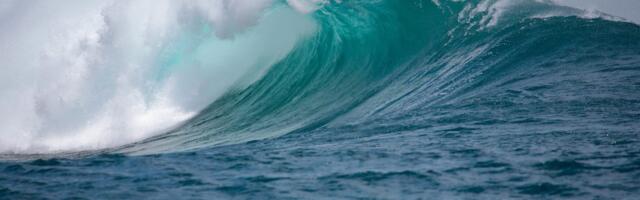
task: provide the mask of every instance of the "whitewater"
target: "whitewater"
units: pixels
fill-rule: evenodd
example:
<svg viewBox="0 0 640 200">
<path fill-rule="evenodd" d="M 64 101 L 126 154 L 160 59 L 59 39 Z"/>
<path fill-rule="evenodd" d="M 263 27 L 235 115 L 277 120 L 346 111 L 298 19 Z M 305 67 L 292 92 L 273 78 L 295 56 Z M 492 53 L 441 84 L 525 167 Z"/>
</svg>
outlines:
<svg viewBox="0 0 640 200">
<path fill-rule="evenodd" d="M 119 198 L 172 199 L 176 198 L 379 199 L 624 199 L 636 197 L 640 188 L 640 134 L 640 17 L 627 10 L 639 4 L 626 2 L 600 10 L 591 4 L 565 0 L 372 0 L 181 0 L 69 0 L 65 2 L 5 0 L 0 2 L 0 144 L 0 199 Z"/>
<path fill-rule="evenodd" d="M 315 24 L 302 12 L 308 12 L 316 5 L 306 1 L 291 1 L 300 12 L 282 6 L 269 11 L 257 25 L 258 19 L 271 1 L 195 1 L 191 2 L 151 1 L 118 2 L 112 1 L 84 1 L 68 2 L 73 8 L 54 2 L 3 1 L 2 65 L 3 69 L 1 97 L 4 101 L 0 111 L 14 114 L 2 118 L 0 152 L 31 153 L 96 149 L 125 144 L 165 131 L 190 118 L 228 90 L 245 87 L 260 77 L 268 67 L 283 58 L 300 39 L 312 34 Z M 249 26 L 254 30 L 250 33 L 243 33 Z"/>
</svg>

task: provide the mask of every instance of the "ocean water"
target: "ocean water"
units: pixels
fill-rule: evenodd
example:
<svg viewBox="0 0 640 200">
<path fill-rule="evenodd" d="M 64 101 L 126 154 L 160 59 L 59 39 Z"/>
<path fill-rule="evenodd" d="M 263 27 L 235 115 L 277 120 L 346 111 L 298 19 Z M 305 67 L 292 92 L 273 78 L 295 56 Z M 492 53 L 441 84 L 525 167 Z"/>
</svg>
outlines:
<svg viewBox="0 0 640 200">
<path fill-rule="evenodd" d="M 556 5 L 551 2 L 527 0 L 439 1 L 404 0 L 284 1 L 165 1 L 151 2 L 142 0 L 116 3 L 77 2 L 77 10 L 67 14 L 66 6 L 9 1 L 7 10 L 27 9 L 23 12 L 0 11 L 0 27 L 15 27 L 0 36 L 2 70 L 15 76 L 0 75 L 0 111 L 5 113 L 0 122 L 0 199 L 639 199 L 640 191 L 640 26 L 615 16 Z M 43 42 L 28 43 L 43 33 L 25 24 L 41 8 L 55 15 L 43 30 L 74 30 L 42 38 Z"/>
</svg>

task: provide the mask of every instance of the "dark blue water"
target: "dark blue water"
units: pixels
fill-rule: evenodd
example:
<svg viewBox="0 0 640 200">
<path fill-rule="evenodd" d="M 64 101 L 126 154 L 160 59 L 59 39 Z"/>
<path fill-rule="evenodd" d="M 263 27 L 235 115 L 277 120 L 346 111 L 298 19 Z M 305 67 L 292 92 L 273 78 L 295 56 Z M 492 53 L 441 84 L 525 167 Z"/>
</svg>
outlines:
<svg viewBox="0 0 640 200">
<path fill-rule="evenodd" d="M 3 155 L 0 164 L 0 199 L 311 199 L 637 199 L 640 194 L 640 25 L 605 18 L 579 18 L 579 10 L 526 1 L 507 10 L 496 25 L 484 18 L 493 14 L 488 11 L 472 13 L 477 3 L 443 2 L 440 6 L 431 2 L 389 1 L 348 1 L 327 5 L 312 15 L 320 26 L 316 34 L 301 44 L 282 61 L 274 65 L 262 79 L 242 90 L 230 92 L 183 125 L 167 133 L 133 144 L 108 150 L 44 155 Z M 563 13 L 556 16 L 534 17 L 549 13 Z"/>
</svg>

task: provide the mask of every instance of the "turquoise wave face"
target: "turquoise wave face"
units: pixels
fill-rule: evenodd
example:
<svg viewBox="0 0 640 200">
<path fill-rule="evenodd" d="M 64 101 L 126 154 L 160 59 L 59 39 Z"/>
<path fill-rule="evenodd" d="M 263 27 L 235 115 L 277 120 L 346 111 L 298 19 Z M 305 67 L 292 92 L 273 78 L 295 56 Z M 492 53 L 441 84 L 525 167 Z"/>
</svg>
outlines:
<svg viewBox="0 0 640 200">
<path fill-rule="evenodd" d="M 469 110 L 473 113 L 483 111 L 478 116 L 493 114 L 484 112 L 493 109 L 506 117 L 517 118 L 519 112 L 547 113 L 551 118 L 580 121 L 576 116 L 567 115 L 571 108 L 551 106 L 557 104 L 597 104 L 602 101 L 624 103 L 616 94 L 635 93 L 628 85 L 632 76 L 601 73 L 603 71 L 634 70 L 633 63 L 637 63 L 637 53 L 640 48 L 640 28 L 634 24 L 595 18 L 578 17 L 581 11 L 545 3 L 517 1 L 442 2 L 438 4 L 430 1 L 347 1 L 327 5 L 312 15 L 318 26 L 315 34 L 297 45 L 286 58 L 274 64 L 263 78 L 246 88 L 229 92 L 187 123 L 167 134 L 125 147 L 118 151 L 143 154 L 170 151 L 177 151 L 270 138 L 289 133 L 303 132 L 330 127 L 361 126 L 387 122 L 403 127 L 422 127 L 434 125 L 427 122 L 434 109 L 451 109 L 448 114 Z M 616 60 L 617 67 L 606 65 L 609 59 Z M 417 121 L 409 124 L 398 119 Z M 540 109 L 539 106 L 552 108 L 557 110 Z"/>
</svg>

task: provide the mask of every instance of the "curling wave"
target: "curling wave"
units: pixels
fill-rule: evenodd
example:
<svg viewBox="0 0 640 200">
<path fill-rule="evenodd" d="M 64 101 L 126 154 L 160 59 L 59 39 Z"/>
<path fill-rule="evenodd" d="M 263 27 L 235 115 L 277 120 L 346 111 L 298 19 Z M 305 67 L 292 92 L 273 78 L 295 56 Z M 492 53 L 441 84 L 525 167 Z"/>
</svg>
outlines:
<svg viewBox="0 0 640 200">
<path fill-rule="evenodd" d="M 640 27 L 608 15 L 589 13 L 543 1 L 510 0 L 460 1 L 337 1 L 282 1 L 251 4 L 246 1 L 218 1 L 223 3 L 197 4 L 154 3 L 159 7 L 141 15 L 139 9 L 145 2 L 106 5 L 97 11 L 86 30 L 61 34 L 59 42 L 34 42 L 36 46 L 49 46 L 42 59 L 24 65 L 32 68 L 9 68 L 19 74 L 29 75 L 30 84 L 5 90 L 0 95 L 10 106 L 0 106 L 4 113 L 20 113 L 2 120 L 2 152 L 22 153 L 68 151 L 107 148 L 111 151 L 139 154 L 179 151 L 265 139 L 293 133 L 301 134 L 317 129 L 379 130 L 400 131 L 438 125 L 448 126 L 447 122 L 439 121 L 441 115 L 469 115 L 498 121 L 533 115 L 571 122 L 576 125 L 588 121 L 573 114 L 571 104 L 591 105 L 603 109 L 624 109 L 622 105 L 635 106 L 636 93 L 632 84 L 640 63 Z M 17 66 L 28 60 L 17 56 L 38 57 L 18 51 L 1 60 Z M 25 78 L 0 77 L 9 84 L 20 85 Z M 597 123 L 603 113 L 594 112 L 592 121 Z"/>
</svg>

